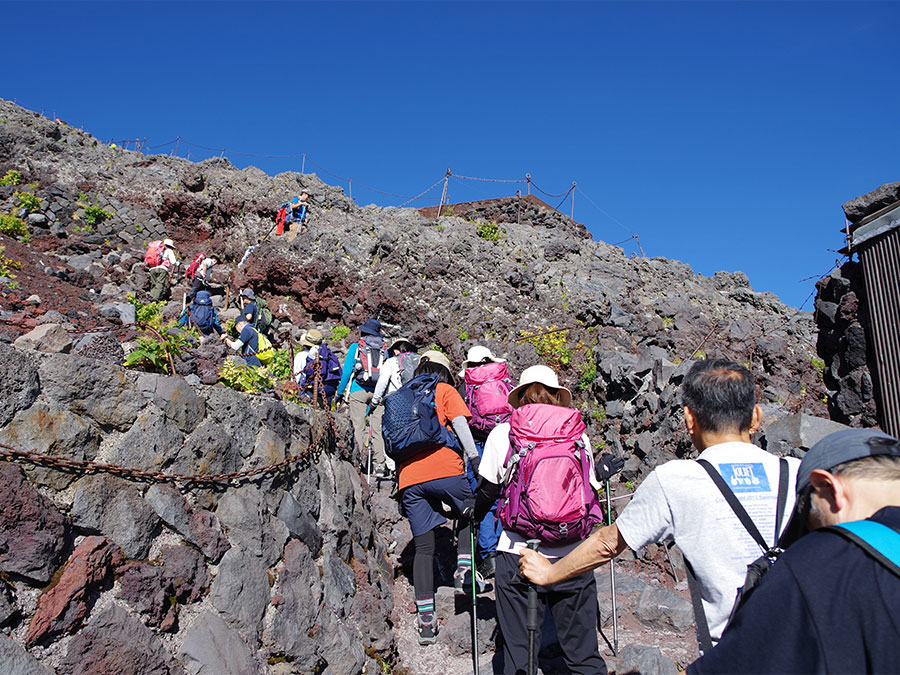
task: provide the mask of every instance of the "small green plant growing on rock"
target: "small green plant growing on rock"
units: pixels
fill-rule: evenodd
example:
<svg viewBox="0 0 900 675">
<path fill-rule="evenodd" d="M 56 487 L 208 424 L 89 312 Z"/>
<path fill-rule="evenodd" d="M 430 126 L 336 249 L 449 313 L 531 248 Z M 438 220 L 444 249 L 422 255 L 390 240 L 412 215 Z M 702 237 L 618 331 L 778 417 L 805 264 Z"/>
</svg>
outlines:
<svg viewBox="0 0 900 675">
<path fill-rule="evenodd" d="M 289 352 L 285 349 L 275 350 L 273 358 L 267 368 L 271 376 L 279 380 L 286 380 L 292 378 L 292 366 Z"/>
<path fill-rule="evenodd" d="M 98 206 L 89 206 L 84 209 L 83 218 L 84 222 L 89 226 L 94 226 L 111 217 L 113 214 Z"/>
<path fill-rule="evenodd" d="M 469 335 L 467 331 L 461 331 L 458 336 L 460 341 L 464 341 L 468 339 Z"/>
<path fill-rule="evenodd" d="M 559 329 L 555 324 L 535 333 L 528 331 L 520 331 L 520 337 L 534 345 L 537 352 L 547 363 L 551 368 L 558 369 L 571 363 L 573 356 L 573 350 L 568 344 L 568 329 Z"/>
<path fill-rule="evenodd" d="M 20 208 L 25 209 L 30 214 L 40 209 L 42 204 L 42 200 L 34 194 L 29 192 L 15 192 L 14 197 L 18 199 Z"/>
<path fill-rule="evenodd" d="M 496 222 L 479 221 L 476 227 L 476 235 L 487 241 L 496 243 L 498 241 L 503 237 L 503 231 Z"/>
<path fill-rule="evenodd" d="M 12 169 L 7 171 L 4 176 L 0 180 L 0 186 L 18 185 L 21 181 L 21 173 L 16 170 Z"/>
<path fill-rule="evenodd" d="M 266 368 L 251 367 L 234 360 L 227 360 L 219 370 L 219 381 L 230 388 L 252 394 L 258 394 L 273 388 L 275 384 L 274 380 L 270 377 Z"/>
<path fill-rule="evenodd" d="M 14 279 L 15 277 L 11 270 L 16 269 L 21 269 L 21 263 L 13 260 L 5 256 L 5 247 L 0 246 L 0 277 L 6 277 L 4 278 Z"/>
<path fill-rule="evenodd" d="M 30 231 L 28 226 L 23 219 L 17 217 L 12 215 L 0 215 L 0 233 L 12 237 L 29 237 Z"/>
<path fill-rule="evenodd" d="M 335 343 L 340 341 L 346 338 L 350 334 L 351 330 L 350 328 L 344 325 L 337 325 L 332 331 L 331 335 L 329 339 L 329 343 Z"/>
<path fill-rule="evenodd" d="M 162 310 L 166 303 L 161 301 L 157 302 L 141 303 L 134 294 L 128 294 L 127 301 L 135 307 L 136 319 L 136 323 L 143 326 L 148 326 L 157 330 L 161 329 L 162 323 Z"/>
<path fill-rule="evenodd" d="M 824 373 L 825 367 L 825 361 L 821 359 L 814 357 L 810 357 L 809 360 L 811 364 L 820 374 Z"/>
</svg>

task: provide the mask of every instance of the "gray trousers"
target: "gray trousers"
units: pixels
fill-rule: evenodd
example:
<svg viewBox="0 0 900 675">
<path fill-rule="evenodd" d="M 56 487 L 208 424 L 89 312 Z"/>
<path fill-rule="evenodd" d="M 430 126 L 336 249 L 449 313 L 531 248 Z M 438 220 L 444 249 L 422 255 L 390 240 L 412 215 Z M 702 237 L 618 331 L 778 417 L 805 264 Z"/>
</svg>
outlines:
<svg viewBox="0 0 900 675">
<path fill-rule="evenodd" d="M 384 406 L 377 406 L 372 409 L 369 416 L 369 426 L 367 426 L 365 420 L 367 408 L 373 396 L 373 391 L 359 390 L 350 394 L 349 399 L 350 416 L 354 429 L 356 441 L 362 457 L 364 468 L 368 460 L 367 446 L 369 443 L 372 450 L 372 469 L 381 464 L 386 465 L 389 469 L 394 470 L 395 462 L 385 455 L 381 426 Z M 371 440 L 368 439 L 371 426 Z"/>
</svg>

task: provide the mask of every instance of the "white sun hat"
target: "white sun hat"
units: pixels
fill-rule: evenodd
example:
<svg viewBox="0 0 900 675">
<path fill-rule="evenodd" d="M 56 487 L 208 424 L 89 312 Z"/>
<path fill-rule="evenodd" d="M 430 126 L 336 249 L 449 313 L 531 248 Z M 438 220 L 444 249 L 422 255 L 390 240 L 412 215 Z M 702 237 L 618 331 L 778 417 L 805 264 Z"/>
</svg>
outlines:
<svg viewBox="0 0 900 675">
<path fill-rule="evenodd" d="M 544 365 L 536 365 L 527 368 L 521 373 L 519 385 L 510 391 L 508 398 L 509 404 L 514 408 L 518 408 L 520 404 L 519 399 L 520 395 L 528 385 L 535 383 L 539 383 L 552 390 L 561 392 L 561 405 L 568 407 L 571 403 L 571 391 L 567 388 L 560 385 L 557 375 L 552 369 Z"/>
</svg>

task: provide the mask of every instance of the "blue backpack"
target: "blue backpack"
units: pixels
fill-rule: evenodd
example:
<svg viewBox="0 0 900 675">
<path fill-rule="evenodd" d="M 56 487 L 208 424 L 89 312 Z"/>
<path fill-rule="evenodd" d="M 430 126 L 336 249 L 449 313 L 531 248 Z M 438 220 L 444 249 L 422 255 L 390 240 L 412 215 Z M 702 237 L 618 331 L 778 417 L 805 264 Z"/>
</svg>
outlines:
<svg viewBox="0 0 900 675">
<path fill-rule="evenodd" d="M 437 375 L 427 373 L 415 377 L 385 399 L 384 404 L 385 408 L 382 420 L 382 430 L 386 454 L 397 462 L 404 462 L 426 452 L 445 446 L 460 451 L 461 449 L 454 433 L 440 423 L 435 405 L 435 394 L 437 385 L 440 381 Z"/>
<path fill-rule="evenodd" d="M 318 347 L 317 356 L 320 367 L 321 380 L 327 396 L 332 396 L 336 392 L 341 376 L 341 365 L 337 358 L 326 345 L 323 344 Z M 315 359 L 310 359 L 307 363 L 303 371 L 300 386 L 312 389 L 315 375 Z"/>
<path fill-rule="evenodd" d="M 189 306 L 185 323 L 188 327 L 195 326 L 205 335 L 209 335 L 213 332 L 217 314 L 208 292 L 204 291 L 199 291 L 194 303 Z"/>
</svg>

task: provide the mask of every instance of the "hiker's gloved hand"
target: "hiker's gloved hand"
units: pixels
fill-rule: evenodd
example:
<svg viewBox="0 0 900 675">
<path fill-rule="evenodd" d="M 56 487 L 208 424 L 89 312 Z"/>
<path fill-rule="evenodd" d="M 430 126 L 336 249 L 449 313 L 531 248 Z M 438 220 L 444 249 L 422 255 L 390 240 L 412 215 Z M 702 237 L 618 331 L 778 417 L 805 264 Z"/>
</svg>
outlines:
<svg viewBox="0 0 900 675">
<path fill-rule="evenodd" d="M 604 453 L 599 460 L 595 461 L 595 475 L 599 481 L 604 482 L 608 480 L 621 471 L 624 467 L 625 462 L 623 458 L 615 456 L 610 453 Z"/>
<path fill-rule="evenodd" d="M 472 470 L 472 472 L 476 478 L 479 476 L 479 468 L 482 457 L 477 456 L 469 458 L 469 464 Z"/>
<path fill-rule="evenodd" d="M 381 405 L 382 401 L 380 398 L 373 398 L 370 403 L 370 404 L 373 408 L 378 406 Z"/>
</svg>

